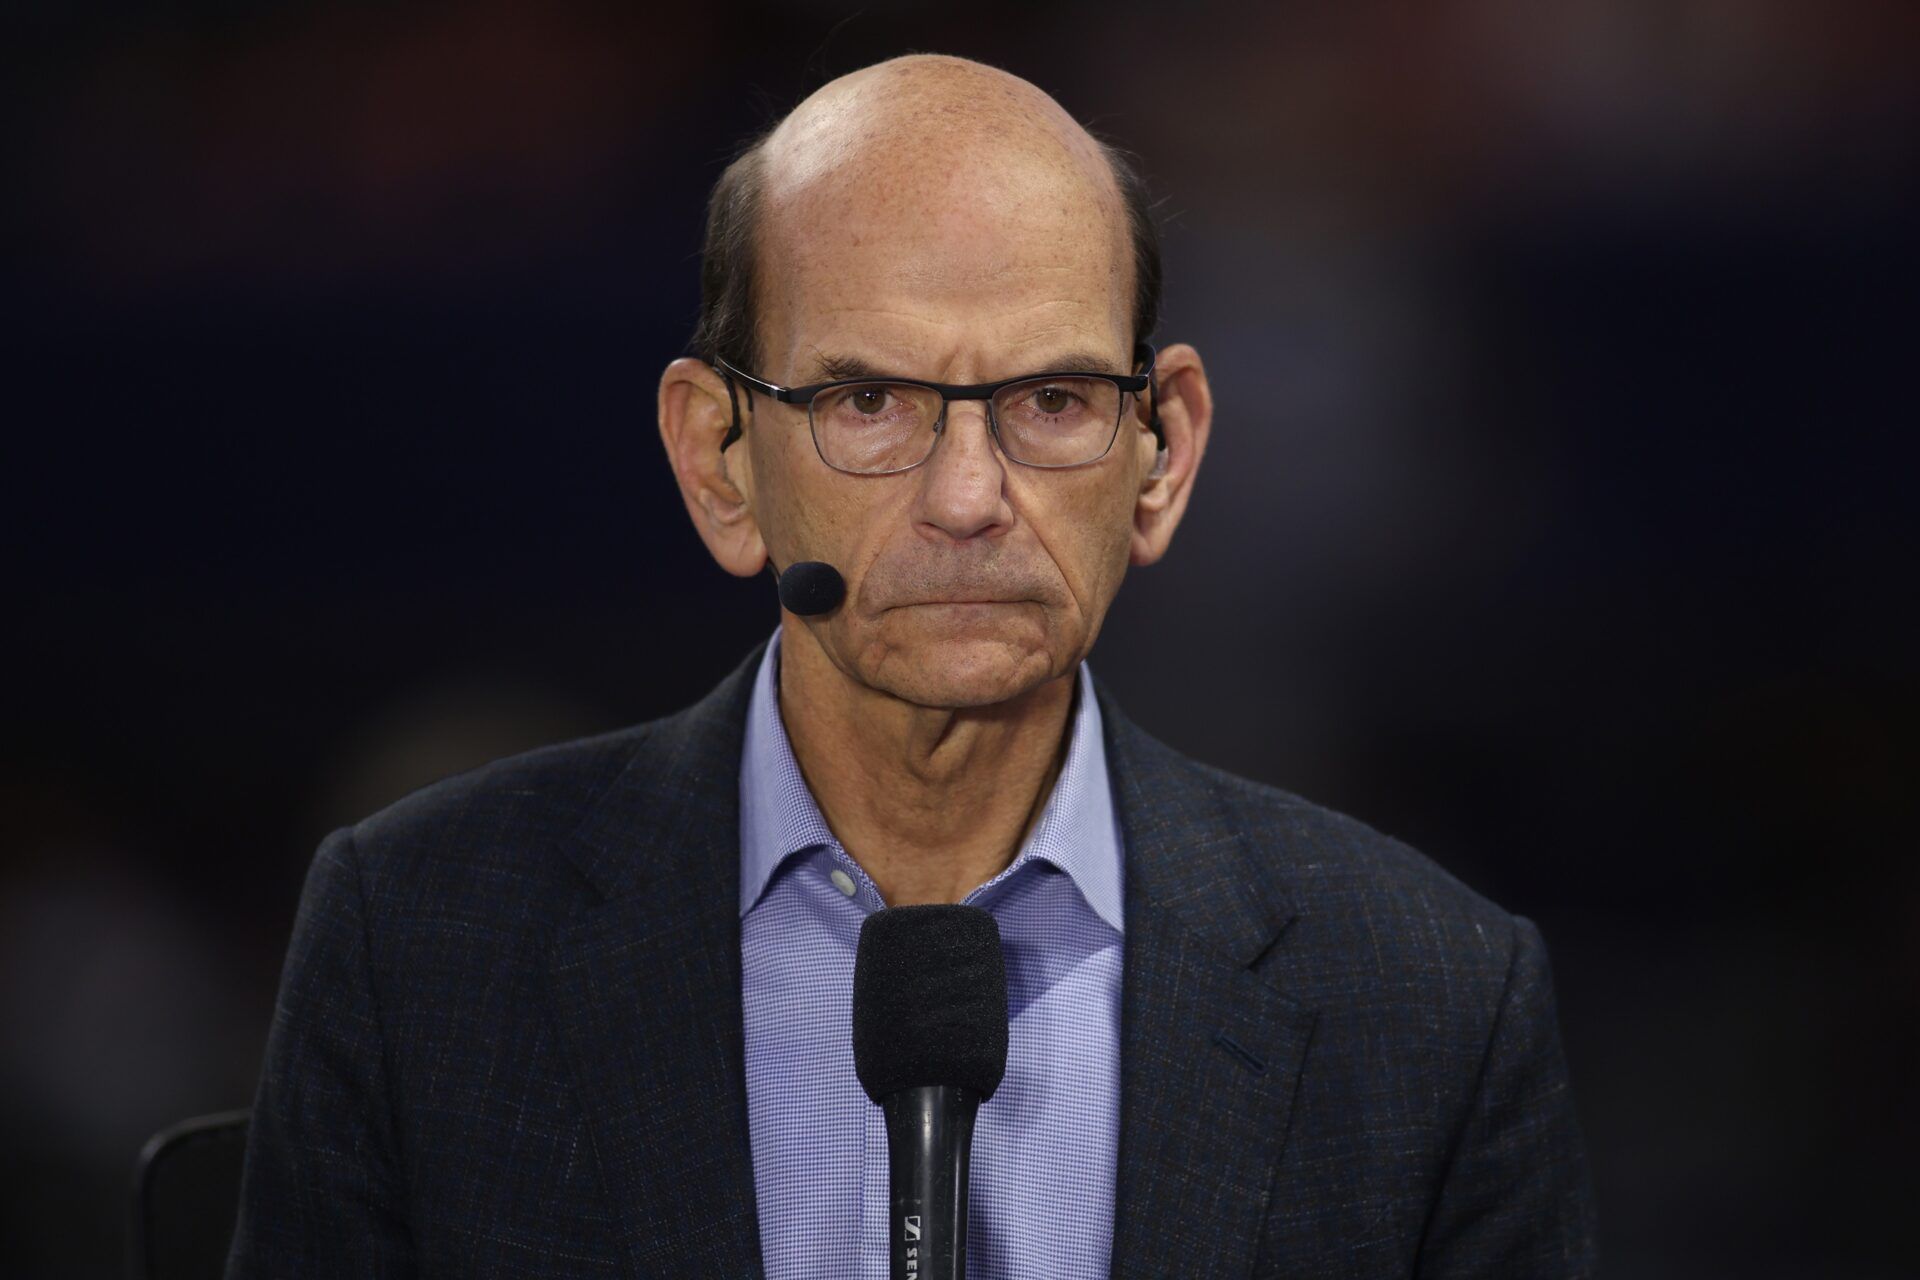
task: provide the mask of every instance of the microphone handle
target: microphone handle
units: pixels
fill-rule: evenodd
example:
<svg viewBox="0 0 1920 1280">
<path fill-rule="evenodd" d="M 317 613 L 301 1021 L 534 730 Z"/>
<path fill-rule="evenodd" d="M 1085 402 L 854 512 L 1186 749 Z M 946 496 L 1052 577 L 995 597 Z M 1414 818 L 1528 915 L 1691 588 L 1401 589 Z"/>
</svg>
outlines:
<svg viewBox="0 0 1920 1280">
<path fill-rule="evenodd" d="M 964 1280 L 970 1145 L 980 1098 L 976 1091 L 952 1086 L 933 1085 L 906 1088 L 889 1095 L 881 1105 L 887 1126 L 891 1189 L 891 1211 L 889 1219 L 890 1280 Z"/>
</svg>

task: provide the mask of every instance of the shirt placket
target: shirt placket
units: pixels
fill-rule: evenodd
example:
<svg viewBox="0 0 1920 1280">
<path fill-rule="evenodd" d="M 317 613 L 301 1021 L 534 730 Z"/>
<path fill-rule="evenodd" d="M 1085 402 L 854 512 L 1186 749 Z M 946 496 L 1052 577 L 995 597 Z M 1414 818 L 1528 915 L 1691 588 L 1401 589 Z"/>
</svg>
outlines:
<svg viewBox="0 0 1920 1280">
<path fill-rule="evenodd" d="M 884 1116 L 880 1108 L 866 1099 L 862 1091 L 862 1135 L 859 1187 L 859 1273 L 863 1280 L 887 1280 L 890 1268 L 890 1251 L 887 1231 L 889 1218 L 890 1172 Z M 847 898 L 863 917 L 882 908 L 884 904 L 875 885 L 860 866 L 837 843 L 831 846 L 829 880 L 844 894 L 849 885 L 853 891 Z"/>
</svg>

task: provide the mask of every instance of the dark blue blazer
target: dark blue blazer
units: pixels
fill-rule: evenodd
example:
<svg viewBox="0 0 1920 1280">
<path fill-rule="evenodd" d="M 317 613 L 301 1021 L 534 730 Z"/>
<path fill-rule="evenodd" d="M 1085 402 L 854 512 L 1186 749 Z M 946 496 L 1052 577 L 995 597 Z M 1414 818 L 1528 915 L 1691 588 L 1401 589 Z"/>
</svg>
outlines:
<svg viewBox="0 0 1920 1280">
<path fill-rule="evenodd" d="M 517 757 L 433 786 L 326 840 L 315 857 L 299 908 L 258 1090 L 229 1277 L 758 1276 L 761 1268 L 745 1105 L 738 904 L 737 774 L 755 655 L 700 704 L 662 721 Z M 1547 955 L 1535 925 L 1484 900 L 1421 855 L 1357 822 L 1182 757 L 1132 725 L 1098 690 L 1127 862 L 1120 1152 L 1113 1277 L 1572 1277 L 1595 1271 L 1594 1217 L 1587 1165 L 1560 1044 Z"/>
</svg>

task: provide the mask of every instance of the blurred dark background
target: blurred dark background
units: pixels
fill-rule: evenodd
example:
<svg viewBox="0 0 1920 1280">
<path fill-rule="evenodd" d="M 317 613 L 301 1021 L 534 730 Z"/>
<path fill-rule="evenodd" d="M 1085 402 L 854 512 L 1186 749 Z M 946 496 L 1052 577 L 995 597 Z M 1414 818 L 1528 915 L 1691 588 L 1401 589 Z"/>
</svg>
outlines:
<svg viewBox="0 0 1920 1280">
<path fill-rule="evenodd" d="M 1093 659 L 1135 717 L 1174 746 L 1362 816 L 1543 927 L 1554 957 L 1567 1049 L 1598 1176 L 1606 1267 L 1616 1277 L 1920 1275 L 1909 1232 L 1920 1130 L 1920 872 L 1915 863 L 1915 305 L 1920 296 L 1920 7 L 1907 0 L 1466 0 L 1460 3 L 878 4 L 854 17 L 819 2 L 696 5 L 42 0 L 9 8 L 4 133 L 5 509 L 11 595 L 0 807 L 0 1274 L 60 1277 L 118 1272 L 130 1166 L 144 1136 L 183 1115 L 248 1104 L 303 870 L 321 835 L 438 776 L 523 747 L 655 716 L 694 700 L 775 624 L 770 585 L 727 578 L 706 559 L 679 506 L 652 425 L 655 379 L 691 328 L 703 195 L 734 145 L 833 74 L 909 49 L 968 53 L 1024 73 L 1143 160 L 1167 218 L 1168 338 L 1194 341 L 1208 358 L 1221 409 L 1194 507 L 1169 562 L 1130 579 Z"/>
</svg>

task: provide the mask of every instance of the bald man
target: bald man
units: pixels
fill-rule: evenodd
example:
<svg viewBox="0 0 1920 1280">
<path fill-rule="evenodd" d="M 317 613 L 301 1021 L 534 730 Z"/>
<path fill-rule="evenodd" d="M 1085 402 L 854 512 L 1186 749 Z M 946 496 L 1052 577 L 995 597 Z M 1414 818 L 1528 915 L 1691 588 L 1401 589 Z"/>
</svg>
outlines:
<svg viewBox="0 0 1920 1280">
<path fill-rule="evenodd" d="M 1159 304 L 1159 246 L 1138 177 L 1031 83 L 963 59 L 914 56 L 863 69 L 816 92 L 726 170 L 710 203 L 696 354 L 667 366 L 657 397 L 660 434 L 695 530 L 728 573 L 785 575 L 778 629 L 708 699 L 672 718 L 502 762 L 423 791 L 323 843 L 301 902 L 254 1114 L 231 1276 L 511 1275 L 881 1277 L 888 1275 L 886 1130 L 855 1076 L 848 1020 L 861 922 L 889 906 L 965 902 L 991 913 L 1002 937 L 1011 1013 L 1006 1078 L 978 1116 L 967 1254 L 974 1277 L 1589 1276 L 1595 1267 L 1591 1195 L 1540 933 L 1407 848 L 1349 819 L 1179 756 L 1129 723 L 1085 663 L 1127 569 L 1161 559 L 1186 508 L 1212 425 L 1208 377 L 1193 347 L 1150 344 Z"/>
</svg>

